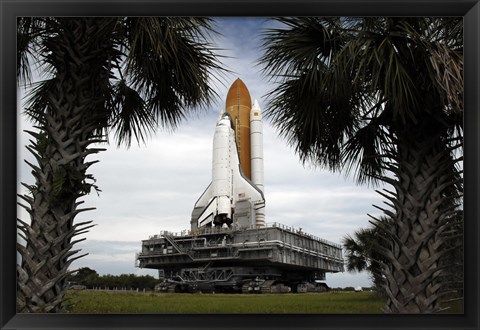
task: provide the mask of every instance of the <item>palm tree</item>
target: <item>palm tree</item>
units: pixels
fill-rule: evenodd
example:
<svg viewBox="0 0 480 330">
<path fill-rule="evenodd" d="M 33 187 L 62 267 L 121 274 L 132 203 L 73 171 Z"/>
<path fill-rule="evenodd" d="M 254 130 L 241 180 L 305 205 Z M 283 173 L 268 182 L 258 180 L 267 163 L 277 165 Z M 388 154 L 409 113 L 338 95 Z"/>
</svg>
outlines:
<svg viewBox="0 0 480 330">
<path fill-rule="evenodd" d="M 403 312 L 410 313 L 439 311 L 443 269 L 438 263 L 449 250 L 444 247 L 446 238 L 442 234 L 452 225 L 448 218 L 459 211 L 462 192 L 462 172 L 458 165 L 461 159 L 463 106 L 463 27 L 461 18 L 321 18 L 278 18 L 286 26 L 265 32 L 264 41 L 265 54 L 261 58 L 265 73 L 279 84 L 268 94 L 270 101 L 267 113 L 280 132 L 295 149 L 303 162 L 310 162 L 334 171 L 354 172 L 359 183 L 382 183 L 393 186 L 393 192 L 385 189 L 378 191 L 386 200 L 387 207 L 378 207 L 392 220 L 392 225 L 381 230 L 390 244 L 380 251 L 388 262 L 382 264 L 387 300 L 385 310 L 392 313 Z"/>
<path fill-rule="evenodd" d="M 25 185 L 29 192 L 21 196 L 31 221 L 18 220 L 19 233 L 26 243 L 16 245 L 23 261 L 17 267 L 18 285 L 17 312 L 59 312 L 65 310 L 65 285 L 69 265 L 80 256 L 74 256 L 80 251 L 71 249 L 80 239 L 74 240 L 77 235 L 84 233 L 92 226 L 91 222 L 73 223 L 77 214 L 90 209 L 80 208 L 80 198 L 96 188 L 94 177 L 85 171 L 97 161 L 86 161 L 88 156 L 103 150 L 92 145 L 106 141 L 107 132 L 114 132 L 119 144 L 124 143 L 129 146 L 133 137 L 142 141 L 159 126 L 175 127 L 190 110 L 205 107 L 215 94 L 209 85 L 212 72 L 222 72 L 208 40 L 209 34 L 213 31 L 211 21 L 205 18 L 144 18 L 86 17 L 80 18 L 18 18 L 17 74 L 20 82 L 31 83 L 30 63 L 47 73 L 47 78 L 35 84 L 30 94 L 26 113 L 36 125 L 37 131 L 28 133 L 33 137 L 28 148 L 36 158 L 36 164 L 30 164 L 36 184 Z"/>
<path fill-rule="evenodd" d="M 380 251 L 389 245 L 383 234 L 386 230 L 381 227 L 387 227 L 391 225 L 391 220 L 385 217 L 381 217 L 379 221 L 375 222 L 371 227 L 357 229 L 352 235 L 346 235 L 343 239 L 342 243 L 344 248 L 346 261 L 346 270 L 350 272 L 360 272 L 367 271 L 370 275 L 377 292 L 381 297 L 385 297 L 384 287 L 385 285 L 385 278 L 382 271 L 382 264 L 389 263 Z M 448 295 L 448 299 L 442 299 L 441 303 L 447 303 L 453 300 L 463 299 L 463 215 L 459 213 L 449 219 L 451 223 L 449 231 L 445 231 L 440 235 L 444 236 L 445 247 L 448 251 L 439 262 L 439 267 L 444 268 L 442 286 L 439 290 L 442 295 Z"/>
<path fill-rule="evenodd" d="M 373 226 L 368 228 L 362 228 L 354 232 L 352 236 L 347 234 L 343 239 L 342 243 L 345 251 L 346 263 L 346 270 L 349 272 L 360 272 L 367 271 L 370 275 L 377 292 L 381 297 L 385 296 L 383 289 L 385 283 L 385 279 L 382 274 L 381 263 L 385 263 L 386 261 L 378 251 L 378 246 L 385 246 L 387 242 L 384 242 L 378 226 Z M 386 226 L 387 222 L 385 217 L 382 217 L 382 224 Z"/>
</svg>

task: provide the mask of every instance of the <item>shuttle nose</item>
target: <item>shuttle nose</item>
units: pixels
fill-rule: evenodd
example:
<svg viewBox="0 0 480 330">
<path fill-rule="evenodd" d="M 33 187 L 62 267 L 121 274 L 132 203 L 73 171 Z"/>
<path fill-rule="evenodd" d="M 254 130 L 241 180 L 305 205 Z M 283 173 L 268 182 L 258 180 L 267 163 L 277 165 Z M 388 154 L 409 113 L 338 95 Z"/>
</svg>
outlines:
<svg viewBox="0 0 480 330">
<path fill-rule="evenodd" d="M 217 126 L 232 126 L 231 121 L 231 119 L 228 113 L 222 113 L 220 117 L 217 122 Z"/>
</svg>

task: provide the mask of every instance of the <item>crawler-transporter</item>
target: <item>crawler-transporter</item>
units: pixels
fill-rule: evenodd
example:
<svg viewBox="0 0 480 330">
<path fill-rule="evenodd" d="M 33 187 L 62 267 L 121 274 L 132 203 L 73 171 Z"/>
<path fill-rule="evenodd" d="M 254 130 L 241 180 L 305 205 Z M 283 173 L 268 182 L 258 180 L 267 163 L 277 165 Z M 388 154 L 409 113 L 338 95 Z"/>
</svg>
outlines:
<svg viewBox="0 0 480 330">
<path fill-rule="evenodd" d="M 142 241 L 142 252 L 137 255 L 138 267 L 158 269 L 160 277 L 166 279 L 156 290 L 172 292 L 229 292 L 258 293 L 307 292 L 325 291 L 329 288 L 324 282 L 326 272 L 339 272 L 343 270 L 341 246 L 276 223 L 260 228 L 247 228 L 241 229 L 208 227 L 179 234 L 164 232 Z"/>
</svg>

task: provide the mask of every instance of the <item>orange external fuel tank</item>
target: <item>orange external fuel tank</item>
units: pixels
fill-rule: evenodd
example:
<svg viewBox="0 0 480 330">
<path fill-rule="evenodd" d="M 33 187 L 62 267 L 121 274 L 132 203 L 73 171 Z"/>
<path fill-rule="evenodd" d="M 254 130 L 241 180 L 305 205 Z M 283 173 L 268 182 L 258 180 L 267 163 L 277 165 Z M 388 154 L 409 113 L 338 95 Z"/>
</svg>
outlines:
<svg viewBox="0 0 480 330">
<path fill-rule="evenodd" d="M 226 99 L 226 111 L 231 117 L 234 126 L 235 138 L 239 155 L 240 164 L 243 174 L 249 179 L 251 179 L 251 174 L 250 127 L 250 113 L 252 104 L 250 94 L 244 82 L 240 79 L 236 79 L 228 91 Z"/>
</svg>

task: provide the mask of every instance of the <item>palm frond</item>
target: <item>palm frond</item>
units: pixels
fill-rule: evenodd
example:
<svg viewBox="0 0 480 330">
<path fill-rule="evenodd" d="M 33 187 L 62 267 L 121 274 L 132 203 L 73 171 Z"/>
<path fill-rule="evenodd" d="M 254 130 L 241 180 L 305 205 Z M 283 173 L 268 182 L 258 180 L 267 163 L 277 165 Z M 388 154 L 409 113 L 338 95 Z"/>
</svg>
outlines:
<svg viewBox="0 0 480 330">
<path fill-rule="evenodd" d="M 348 272 L 361 272 L 367 270 L 368 266 L 369 254 L 366 246 L 367 242 L 361 235 L 363 230 L 362 228 L 354 233 L 354 237 L 347 235 L 342 239 L 343 248 L 345 249 L 346 267 Z"/>
<path fill-rule="evenodd" d="M 54 17 L 19 17 L 17 20 L 17 81 L 18 85 L 31 85 L 32 71 L 35 71 L 49 79 L 53 74 L 54 69 L 46 58 L 48 57 L 49 51 L 46 43 L 49 38 L 58 32 L 59 25 L 58 23 L 59 19 Z"/>
<path fill-rule="evenodd" d="M 364 126 L 355 130 L 354 135 L 348 139 L 343 147 L 341 157 L 344 161 L 345 165 L 343 169 L 346 175 L 354 172 L 358 183 L 363 184 L 363 183 L 376 184 L 378 177 L 384 174 L 385 164 L 388 160 L 385 155 L 386 153 L 385 148 L 392 144 L 388 137 L 388 133 L 385 127 L 380 124 L 382 122 L 376 118 L 371 120 Z"/>
<path fill-rule="evenodd" d="M 31 83 L 32 73 L 32 67 L 41 67 L 42 63 L 37 55 L 43 51 L 42 39 L 48 32 L 49 18 L 19 17 L 17 19 L 17 83 L 20 85 Z"/>
<path fill-rule="evenodd" d="M 118 146 L 124 142 L 127 146 L 131 145 L 132 136 L 134 136 L 137 141 L 145 142 L 145 134 L 148 133 L 154 132 L 156 128 L 156 121 L 154 115 L 147 107 L 142 98 L 137 91 L 129 87 L 123 79 L 116 84 L 114 93 L 115 97 L 113 101 L 113 111 L 110 115 L 111 129 L 114 131 Z"/>
<path fill-rule="evenodd" d="M 279 131 L 295 149 L 303 162 L 310 162 L 324 165 L 334 171 L 341 167 L 341 147 L 350 133 L 355 124 L 356 118 L 350 110 L 350 98 L 334 97 L 315 89 L 310 89 L 304 82 L 303 77 L 287 81 L 281 84 L 267 96 L 273 100 L 269 105 L 266 111 L 266 116 L 270 117 Z"/>
<path fill-rule="evenodd" d="M 286 28 L 266 30 L 263 34 L 264 41 L 262 46 L 266 51 L 259 61 L 264 67 L 264 73 L 276 78 L 283 78 L 292 76 L 296 76 L 319 70 L 330 62 L 334 53 L 340 49 L 342 45 L 342 39 L 335 33 L 338 19 L 324 19 L 308 17 L 297 17 L 295 18 L 277 18 L 277 21 L 285 25 Z M 318 81 L 314 79 L 309 79 L 307 83 L 314 83 L 319 86 Z"/>
<path fill-rule="evenodd" d="M 341 147 L 346 137 L 350 135 L 355 124 L 357 108 L 353 105 L 358 95 L 351 82 L 350 72 L 346 70 L 339 70 L 332 64 L 345 43 L 338 31 L 341 21 L 337 18 L 310 18 L 283 18 L 277 19 L 287 27 L 269 30 L 264 34 L 264 45 L 266 52 L 259 61 L 264 67 L 264 72 L 279 83 L 266 97 L 271 100 L 265 115 L 271 118 L 279 131 L 295 149 L 302 161 L 324 165 L 335 171 L 341 167 Z"/>
<path fill-rule="evenodd" d="M 437 89 L 443 92 L 446 104 L 449 104 L 452 110 L 459 113 L 463 112 L 463 92 L 464 88 L 463 77 L 463 53 L 450 48 L 445 44 L 438 43 L 430 52 L 430 67 L 432 68 L 435 85 Z"/>
<path fill-rule="evenodd" d="M 30 59 L 32 55 L 31 44 L 34 37 L 31 33 L 29 33 L 32 22 L 31 18 L 18 18 L 17 21 L 17 70 L 18 84 L 25 82 L 29 82 L 31 76 Z"/>
<path fill-rule="evenodd" d="M 125 73 L 133 88 L 139 91 L 148 106 L 156 113 L 160 125 L 175 127 L 184 118 L 186 109 L 194 109 L 204 107 L 217 95 L 208 82 L 213 72 L 223 71 L 212 46 L 205 38 L 212 30 L 209 19 L 203 18 L 185 18 L 181 17 L 171 18 L 127 18 L 128 39 L 127 43 L 128 51 Z"/>
<path fill-rule="evenodd" d="M 56 92 L 56 85 L 58 81 L 56 77 L 55 77 L 41 81 L 34 84 L 33 87 L 27 96 L 26 95 L 25 109 L 24 113 L 26 114 L 28 119 L 35 123 L 40 123 L 43 119 L 43 115 L 47 109 L 51 106 L 50 101 L 49 95 Z"/>
<path fill-rule="evenodd" d="M 332 170 L 340 169 L 346 164 L 347 173 L 353 172 L 361 183 L 374 181 L 383 170 L 382 160 L 377 156 L 383 154 L 386 145 L 393 145 L 386 132 L 405 131 L 425 120 L 426 116 L 434 115 L 442 120 L 438 123 L 445 131 L 455 126 L 456 134 L 461 134 L 461 120 L 453 124 L 449 112 L 461 110 L 463 95 L 463 66 L 462 49 L 457 42 L 453 41 L 449 33 L 459 36 L 461 29 L 458 19 L 385 17 L 311 18 L 311 17 L 277 19 L 284 27 L 268 30 L 264 35 L 264 54 L 260 60 L 263 67 L 263 73 L 277 84 L 267 95 L 269 102 L 266 113 L 289 143 L 294 146 L 302 161 L 308 160 Z"/>
</svg>

